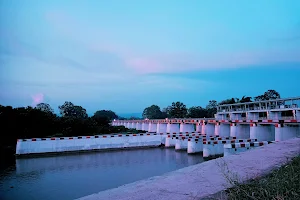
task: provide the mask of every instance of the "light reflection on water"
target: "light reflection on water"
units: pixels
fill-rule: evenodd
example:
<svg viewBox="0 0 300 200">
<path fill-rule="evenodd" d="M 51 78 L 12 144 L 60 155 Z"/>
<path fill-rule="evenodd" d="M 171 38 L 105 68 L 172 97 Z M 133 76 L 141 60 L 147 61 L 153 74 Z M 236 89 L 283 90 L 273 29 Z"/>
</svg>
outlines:
<svg viewBox="0 0 300 200">
<path fill-rule="evenodd" d="M 169 149 L 154 148 L 150 149 L 141 149 L 121 151 L 98 152 L 79 154 L 64 155 L 49 157 L 18 159 L 10 167 L 0 171 L 0 200 L 4 199 L 13 200 L 18 199 L 27 200 L 52 200 L 63 199 L 65 200 L 77 198 L 108 189 L 113 188 L 129 183 L 154 176 L 161 175 L 168 172 L 188 166 L 203 162 L 202 155 L 189 155 L 184 151 L 180 152 Z"/>
</svg>

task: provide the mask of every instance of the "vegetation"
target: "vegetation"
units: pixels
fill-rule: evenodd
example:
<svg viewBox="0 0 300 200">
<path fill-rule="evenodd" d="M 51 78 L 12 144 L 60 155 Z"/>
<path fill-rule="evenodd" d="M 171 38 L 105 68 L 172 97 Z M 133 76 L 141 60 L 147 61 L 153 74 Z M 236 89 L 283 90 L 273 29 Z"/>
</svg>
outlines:
<svg viewBox="0 0 300 200">
<path fill-rule="evenodd" d="M 161 109 L 160 107 L 156 105 L 152 105 L 144 109 L 143 114 L 143 118 L 153 119 L 176 118 L 213 118 L 217 111 L 217 106 L 220 105 L 239 103 L 252 102 L 252 98 L 255 101 L 267 100 L 280 98 L 280 94 L 277 91 L 273 90 L 269 90 L 264 93 L 264 94 L 257 96 L 253 98 L 248 96 L 244 96 L 241 98 L 232 98 L 220 101 L 219 103 L 215 100 L 211 100 L 209 101 L 207 106 L 204 108 L 200 106 L 195 106 L 188 108 L 187 109 L 186 105 L 181 102 L 174 102 L 169 106 L 165 108 Z"/>
<path fill-rule="evenodd" d="M 10 147 L 14 149 L 15 148 L 16 140 L 20 138 L 39 138 L 56 136 L 59 137 L 68 136 L 89 135 L 114 133 L 121 132 L 126 132 L 129 130 L 122 126 L 120 127 L 109 126 L 111 120 L 118 117 L 113 111 L 107 110 L 101 110 L 96 112 L 92 117 L 88 117 L 86 110 L 82 107 L 67 101 L 59 107 L 59 109 L 61 116 L 57 116 L 49 104 L 43 103 L 38 104 L 35 108 L 29 107 L 12 108 L 11 106 L 0 106 L 0 122 L 1 132 L 3 133 L 3 137 L 0 141 L 0 149 L 2 150 Z"/>
<path fill-rule="evenodd" d="M 237 184 L 235 183 L 233 188 L 227 190 L 228 199 L 233 199 L 231 200 L 238 199 L 288 199 L 292 200 L 300 199 L 300 157 L 296 157 L 288 164 L 284 166 L 279 169 L 274 171 L 269 175 L 260 179 L 253 180 L 246 184 Z"/>
<path fill-rule="evenodd" d="M 37 138 L 57 136 L 60 137 L 67 136 L 92 135 L 104 133 L 106 134 L 110 133 L 125 132 L 129 130 L 124 127 L 114 127 L 109 125 L 110 121 L 114 119 L 125 119 L 120 117 L 114 112 L 110 110 L 100 110 L 95 112 L 93 116 L 89 117 L 87 114 L 86 109 L 78 105 L 73 104 L 72 102 L 67 101 L 58 107 L 61 116 L 57 116 L 49 104 L 43 103 L 38 104 L 35 108 L 29 107 L 12 108 L 11 106 L 0 106 L 0 126 L 4 136 L 4 138 L 0 140 L 0 148 L 11 146 L 14 150 L 17 138 Z M 144 109 L 143 114 L 143 118 L 153 119 L 176 118 L 182 118 L 186 117 L 193 118 L 212 118 L 217 111 L 217 106 L 223 104 L 228 104 L 240 102 L 248 102 L 252 101 L 252 97 L 245 97 L 240 98 L 233 98 L 222 101 L 218 103 L 214 100 L 210 100 L 205 108 L 199 106 L 195 106 L 188 108 L 181 102 L 175 102 L 163 109 L 156 105 L 152 105 Z M 265 100 L 269 99 L 280 98 L 279 93 L 274 90 L 268 90 L 262 95 L 253 98 L 256 100 Z M 131 117 L 128 119 L 139 119 L 135 117 Z"/>
</svg>

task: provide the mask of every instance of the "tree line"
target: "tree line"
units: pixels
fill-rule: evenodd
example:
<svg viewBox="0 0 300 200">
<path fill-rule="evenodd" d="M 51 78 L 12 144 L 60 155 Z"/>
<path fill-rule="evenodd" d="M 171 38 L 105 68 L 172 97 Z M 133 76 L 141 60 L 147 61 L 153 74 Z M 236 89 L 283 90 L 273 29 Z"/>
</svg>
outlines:
<svg viewBox="0 0 300 200">
<path fill-rule="evenodd" d="M 73 104 L 72 102 L 67 101 L 58 107 L 60 116 L 56 115 L 50 105 L 46 103 L 41 103 L 34 107 L 23 107 L 13 108 L 10 106 L 0 106 L 0 128 L 2 135 L 0 142 L 1 149 L 5 148 L 9 146 L 13 149 L 15 149 L 16 140 L 23 138 L 63 137 L 83 135 L 110 134 L 109 133 L 127 132 L 129 130 L 122 126 L 118 127 L 110 126 L 109 123 L 114 119 L 126 119 L 119 116 L 114 112 L 110 110 L 99 110 L 95 112 L 93 116 L 89 117 L 86 111 L 86 109 L 81 106 Z M 209 101 L 208 105 L 204 108 L 200 106 L 196 106 L 188 108 L 182 102 L 173 102 L 172 105 L 162 109 L 158 105 L 153 105 L 144 109 L 142 117 L 151 119 L 178 118 L 188 117 L 193 118 L 208 118 L 213 117 L 217 110 L 218 105 L 235 103 L 240 102 L 248 102 L 252 101 L 252 97 L 242 97 L 241 99 L 235 98 L 224 100 L 218 103 L 214 100 Z M 274 90 L 269 90 L 263 94 L 253 98 L 255 100 L 264 100 L 280 98 L 279 93 Z M 137 119 L 134 116 L 127 119 Z"/>
<path fill-rule="evenodd" d="M 268 100 L 272 99 L 276 99 L 280 98 L 280 94 L 274 90 L 269 90 L 264 93 L 255 97 L 245 96 L 241 98 L 232 98 L 223 100 L 218 103 L 216 100 L 210 100 L 206 107 L 196 106 L 191 107 L 187 108 L 185 104 L 181 102 L 174 102 L 169 106 L 165 108 L 161 109 L 158 105 L 152 105 L 144 109 L 143 114 L 143 118 L 153 119 L 176 118 L 214 118 L 214 116 L 217 112 L 217 106 L 220 105 L 239 103 Z"/>
<path fill-rule="evenodd" d="M 14 150 L 17 139 L 28 138 L 59 137 L 70 136 L 86 135 L 105 134 L 129 131 L 124 127 L 118 127 L 110 126 L 109 124 L 111 120 L 118 117 L 112 110 L 100 110 L 95 112 L 93 116 L 89 117 L 85 109 L 81 106 L 75 105 L 71 102 L 66 101 L 64 104 L 58 107 L 61 116 L 56 115 L 50 105 L 42 102 L 35 107 L 23 107 L 13 108 L 10 106 L 4 106 L 0 105 L 0 128 L 2 135 L 1 134 L 0 145 L 1 149 L 9 147 L 9 146 Z"/>
</svg>

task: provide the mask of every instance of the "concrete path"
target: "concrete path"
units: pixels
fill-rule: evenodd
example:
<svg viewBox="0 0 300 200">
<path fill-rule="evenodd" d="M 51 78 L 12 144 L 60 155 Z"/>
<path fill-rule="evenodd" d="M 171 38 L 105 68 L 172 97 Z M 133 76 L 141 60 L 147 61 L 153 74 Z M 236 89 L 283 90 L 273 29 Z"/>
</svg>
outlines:
<svg viewBox="0 0 300 200">
<path fill-rule="evenodd" d="M 231 186 L 230 185 L 225 177 L 228 176 L 232 178 L 236 174 L 239 179 L 243 181 L 253 178 L 265 175 L 274 169 L 284 165 L 286 161 L 300 154 L 300 138 L 296 138 L 289 140 L 280 142 L 264 146 L 235 155 L 230 156 L 209 161 L 188 167 L 158 176 L 128 184 L 112 189 L 104 191 L 81 198 L 81 200 L 159 200 L 163 199 L 170 200 L 190 200 L 201 199 L 210 195 L 215 194 Z"/>
</svg>

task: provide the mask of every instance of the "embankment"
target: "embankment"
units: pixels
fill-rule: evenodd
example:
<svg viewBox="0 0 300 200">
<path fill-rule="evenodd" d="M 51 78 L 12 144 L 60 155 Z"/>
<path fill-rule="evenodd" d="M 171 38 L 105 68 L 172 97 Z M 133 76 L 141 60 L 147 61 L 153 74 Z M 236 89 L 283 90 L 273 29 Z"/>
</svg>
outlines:
<svg viewBox="0 0 300 200">
<path fill-rule="evenodd" d="M 80 200 L 98 200 L 102 199 L 119 200 L 137 200 L 144 199 L 151 200 L 170 199 L 174 200 L 193 199 L 200 199 L 219 192 L 231 186 L 226 177 L 230 176 L 238 177 L 240 181 L 244 181 L 265 175 L 271 171 L 285 164 L 287 160 L 300 155 L 300 138 L 296 138 L 259 147 L 239 154 L 213 160 L 178 170 L 159 176 L 136 182 L 112 189 L 80 198 Z"/>
<path fill-rule="evenodd" d="M 51 153 L 77 152 L 83 151 L 104 150 L 127 148 L 150 147 L 158 146 L 165 143 L 165 139 L 166 135 L 158 134 L 152 134 L 146 133 L 144 134 L 134 134 L 104 135 L 88 136 L 68 137 L 64 137 L 56 138 L 58 137 L 48 138 L 18 139 L 16 147 L 16 155 L 19 156 L 40 154 Z"/>
</svg>

